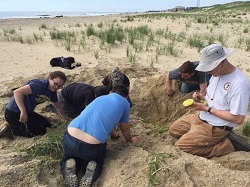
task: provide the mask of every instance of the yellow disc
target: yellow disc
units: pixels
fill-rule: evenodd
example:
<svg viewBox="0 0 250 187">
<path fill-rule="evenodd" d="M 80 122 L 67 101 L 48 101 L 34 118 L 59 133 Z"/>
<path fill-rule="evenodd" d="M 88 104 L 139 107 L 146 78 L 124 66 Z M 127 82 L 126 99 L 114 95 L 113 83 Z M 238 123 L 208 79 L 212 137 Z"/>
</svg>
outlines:
<svg viewBox="0 0 250 187">
<path fill-rule="evenodd" d="M 186 106 L 191 106 L 193 104 L 194 100 L 192 99 L 188 99 L 183 102 L 183 106 L 188 107 Z"/>
<path fill-rule="evenodd" d="M 205 105 L 207 105 L 206 101 L 202 100 L 200 101 Z"/>
</svg>

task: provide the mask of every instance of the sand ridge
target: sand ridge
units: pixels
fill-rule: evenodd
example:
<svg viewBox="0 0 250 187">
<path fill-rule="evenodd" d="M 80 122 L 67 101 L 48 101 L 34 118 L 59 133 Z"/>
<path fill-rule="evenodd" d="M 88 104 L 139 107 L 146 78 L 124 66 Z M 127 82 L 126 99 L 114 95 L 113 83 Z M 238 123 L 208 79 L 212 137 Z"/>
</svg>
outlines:
<svg viewBox="0 0 250 187">
<path fill-rule="evenodd" d="M 117 65 L 131 80 L 131 98 L 134 105 L 132 108 L 130 124 L 132 128 L 132 133 L 140 138 L 141 142 L 138 146 L 132 146 L 121 138 L 117 140 L 108 140 L 108 151 L 103 173 L 94 186 L 107 187 L 113 186 L 128 187 L 133 186 L 142 187 L 154 184 L 160 186 L 215 186 L 226 187 L 250 186 L 250 160 L 249 153 L 243 152 L 235 152 L 219 158 L 208 159 L 184 153 L 177 148 L 173 147 L 174 139 L 166 132 L 170 124 L 179 117 L 190 111 L 181 106 L 182 101 L 192 96 L 188 94 L 183 94 L 177 91 L 172 98 L 167 97 L 165 89 L 165 77 L 167 72 L 188 60 L 199 60 L 199 53 L 197 49 L 189 46 L 184 41 L 175 43 L 179 52 L 177 56 L 169 55 L 158 55 L 156 61 L 156 48 L 157 42 L 147 51 L 145 45 L 142 41 L 136 41 L 143 44 L 143 50 L 136 53 L 136 60 L 133 64 L 126 55 L 126 51 L 129 45 L 127 41 L 122 43 L 116 42 L 110 47 L 100 49 L 100 38 L 92 36 L 87 38 L 87 47 L 80 52 L 76 44 L 72 51 L 67 51 L 60 41 L 51 40 L 49 33 L 54 30 L 64 31 L 85 32 L 91 23 L 94 29 L 101 30 L 98 26 L 101 22 L 108 27 L 111 24 L 118 24 L 124 28 L 147 26 L 153 30 L 167 29 L 176 35 L 183 31 L 190 36 L 195 33 L 208 33 L 212 27 L 214 34 L 219 33 L 227 36 L 226 47 L 235 47 L 235 51 L 228 60 L 241 69 L 249 79 L 250 75 L 249 68 L 249 54 L 243 45 L 236 47 L 240 32 L 243 38 L 247 35 L 242 32 L 242 24 L 233 23 L 233 27 L 229 22 L 216 26 L 209 24 L 201 24 L 190 22 L 189 18 L 134 18 L 134 21 L 127 21 L 126 15 L 110 15 L 108 16 L 51 18 L 35 19 L 20 19 L 0 20 L 1 29 L 0 42 L 1 57 L 0 64 L 4 67 L 0 69 L 1 80 L 0 101 L 0 126 L 5 125 L 4 114 L 4 109 L 12 94 L 12 89 L 20 86 L 32 78 L 46 77 L 50 71 L 61 70 L 68 76 L 68 83 L 75 82 L 84 82 L 99 86 L 104 76 Z M 11 141 L 4 139 L 0 139 L 0 186 L 46 186 L 51 187 L 62 186 L 63 180 L 59 172 L 59 159 L 53 159 L 44 163 L 42 160 L 30 158 L 26 153 L 22 151 L 22 147 L 28 147 L 47 138 L 43 136 L 30 139 L 21 138 Z M 43 41 L 35 42 L 31 44 L 12 41 L 7 41 L 3 34 L 5 30 L 13 29 L 25 38 L 35 33 L 43 36 Z M 52 68 L 49 63 L 50 59 L 59 56 L 72 56 L 83 65 L 72 70 L 56 67 Z M 44 103 L 36 109 L 53 120 L 54 124 L 61 124 L 61 128 L 67 127 L 58 116 L 44 109 L 48 103 Z M 154 175 L 150 175 L 150 164 L 155 158 L 160 159 L 162 155 L 164 159 L 158 161 L 158 169 Z M 159 43 L 168 44 L 168 39 L 160 38 Z M 42 24 L 46 25 L 50 29 L 40 29 Z M 51 128 L 49 134 L 59 129 Z M 241 133 L 242 126 L 235 130 Z M 94 56 L 98 50 L 98 59 Z M 175 82 L 176 90 L 179 84 Z M 148 182 L 151 176 L 152 181 Z"/>
</svg>

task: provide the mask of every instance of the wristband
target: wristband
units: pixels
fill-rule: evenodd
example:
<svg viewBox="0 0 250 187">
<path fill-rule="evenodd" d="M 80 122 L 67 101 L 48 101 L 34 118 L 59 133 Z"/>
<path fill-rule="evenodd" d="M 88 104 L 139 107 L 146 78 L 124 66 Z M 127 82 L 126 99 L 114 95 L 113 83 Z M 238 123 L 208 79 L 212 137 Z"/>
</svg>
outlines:
<svg viewBox="0 0 250 187">
<path fill-rule="evenodd" d="M 212 114 L 210 113 L 212 108 L 210 106 L 207 111 L 207 113 Z"/>
</svg>

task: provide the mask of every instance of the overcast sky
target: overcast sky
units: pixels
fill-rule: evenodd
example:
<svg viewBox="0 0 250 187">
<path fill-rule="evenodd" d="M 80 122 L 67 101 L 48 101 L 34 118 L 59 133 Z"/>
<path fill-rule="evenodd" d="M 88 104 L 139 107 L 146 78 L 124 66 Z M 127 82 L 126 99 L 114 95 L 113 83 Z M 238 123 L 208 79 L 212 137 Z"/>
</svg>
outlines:
<svg viewBox="0 0 250 187">
<path fill-rule="evenodd" d="M 0 0 L 0 11 L 53 11 L 65 12 L 63 11 L 72 12 L 136 12 L 136 11 L 140 12 L 152 10 L 163 10 L 173 8 L 176 6 L 192 7 L 197 6 L 197 0 Z M 200 6 L 208 6 L 216 4 L 223 4 L 231 2 L 234 2 L 234 0 L 200 0 Z"/>
</svg>

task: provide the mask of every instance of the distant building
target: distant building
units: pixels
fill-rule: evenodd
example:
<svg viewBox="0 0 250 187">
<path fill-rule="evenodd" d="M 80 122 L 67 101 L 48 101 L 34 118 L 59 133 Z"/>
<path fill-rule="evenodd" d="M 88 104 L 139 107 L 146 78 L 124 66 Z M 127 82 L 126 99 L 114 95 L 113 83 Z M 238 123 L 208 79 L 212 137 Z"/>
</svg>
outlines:
<svg viewBox="0 0 250 187">
<path fill-rule="evenodd" d="M 186 7 L 185 11 L 186 9 L 186 11 L 196 9 L 199 7 Z"/>
<path fill-rule="evenodd" d="M 176 6 L 175 9 L 176 12 L 185 11 L 185 7 L 181 6 Z"/>
</svg>

